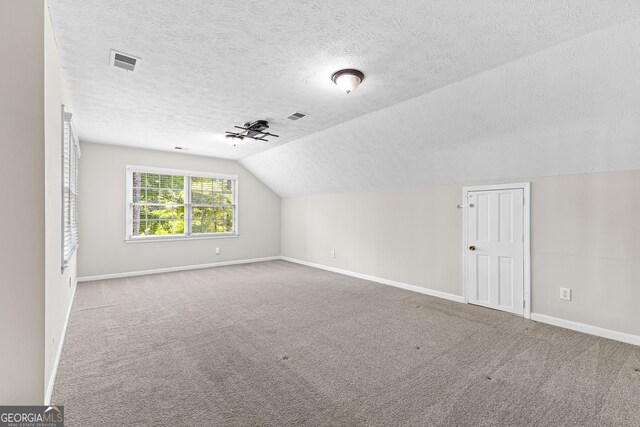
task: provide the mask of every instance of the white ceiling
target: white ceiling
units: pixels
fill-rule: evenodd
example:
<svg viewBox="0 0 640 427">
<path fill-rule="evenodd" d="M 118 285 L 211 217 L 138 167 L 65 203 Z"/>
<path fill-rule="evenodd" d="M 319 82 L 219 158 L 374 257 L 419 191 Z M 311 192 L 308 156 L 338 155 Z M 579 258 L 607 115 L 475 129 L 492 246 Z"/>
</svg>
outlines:
<svg viewBox="0 0 640 427">
<path fill-rule="evenodd" d="M 613 27 L 578 38 L 412 99 L 363 116 L 239 161 L 281 196 L 293 196 L 451 183 L 470 183 L 494 180 L 602 171 L 640 169 L 640 20 L 636 19 Z"/>
<path fill-rule="evenodd" d="M 488 143 L 492 126 L 505 136 L 513 127 L 533 124 L 522 117 L 529 96 L 536 97 L 534 90 L 561 90 L 572 81 L 554 83 L 555 63 L 542 62 L 539 69 L 535 54 L 529 65 L 516 61 L 516 70 L 476 74 L 640 15 L 638 0 L 480 0 L 471 2 L 462 0 L 381 0 L 356 3 L 342 0 L 254 1 L 48 0 L 59 52 L 81 139 L 85 141 L 169 150 L 177 145 L 187 147 L 190 153 L 240 160 L 282 195 L 432 182 L 435 175 L 451 180 L 447 167 L 458 156 L 468 156 L 464 143 L 476 135 L 478 147 Z M 232 125 L 265 118 L 272 123 L 271 131 L 282 136 L 267 143 L 251 143 L 233 148 L 222 136 Z M 533 121 L 548 120 L 550 134 L 557 117 L 573 118 L 574 104 L 565 105 L 563 97 L 538 99 Z M 331 73 L 346 66 L 360 69 L 367 75 L 361 87 L 351 95 L 342 94 L 330 81 Z M 109 66 L 109 53 L 112 48 L 141 58 L 135 72 L 128 73 Z M 550 58 L 571 69 L 570 58 L 555 53 Z M 310 116 L 294 122 L 285 117 L 298 110 Z M 501 149 L 510 150 L 507 136 Z M 427 180 L 425 169 L 435 170 Z M 550 81 L 539 81 L 544 72 Z M 410 99 L 431 91 L 425 98 Z M 460 84 L 446 86 L 474 75 Z M 578 105 L 578 113 L 589 107 Z M 525 79 L 523 84 L 510 78 Z M 586 118 L 575 116 L 575 123 Z M 506 90 L 518 91 L 515 97 Z"/>
</svg>

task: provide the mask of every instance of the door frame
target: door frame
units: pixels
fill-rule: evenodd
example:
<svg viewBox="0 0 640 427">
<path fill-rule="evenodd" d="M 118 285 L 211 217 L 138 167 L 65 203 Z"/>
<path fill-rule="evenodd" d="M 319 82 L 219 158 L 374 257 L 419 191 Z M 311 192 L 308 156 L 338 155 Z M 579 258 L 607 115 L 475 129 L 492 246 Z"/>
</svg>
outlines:
<svg viewBox="0 0 640 427">
<path fill-rule="evenodd" d="M 467 218 L 468 213 L 467 198 L 468 193 L 472 191 L 481 191 L 504 190 L 522 189 L 524 198 L 523 219 L 524 236 L 523 249 L 523 305 L 524 303 L 523 317 L 527 319 L 531 319 L 531 265 L 530 242 L 530 182 L 521 182 L 519 183 L 512 183 L 488 185 L 470 186 L 463 187 L 462 191 L 463 201 L 462 205 L 460 205 L 463 209 L 463 243 L 462 247 L 463 265 L 463 303 L 468 304 L 467 287 L 468 283 L 467 272 L 468 223 Z"/>
</svg>

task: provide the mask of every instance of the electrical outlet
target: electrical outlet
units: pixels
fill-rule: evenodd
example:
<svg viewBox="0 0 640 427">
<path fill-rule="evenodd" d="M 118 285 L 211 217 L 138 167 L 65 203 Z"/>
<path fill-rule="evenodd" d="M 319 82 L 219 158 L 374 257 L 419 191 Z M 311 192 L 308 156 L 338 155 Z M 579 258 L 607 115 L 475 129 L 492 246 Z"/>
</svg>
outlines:
<svg viewBox="0 0 640 427">
<path fill-rule="evenodd" d="M 220 253 L 220 248 L 218 247 L 216 247 L 215 251 L 216 255 L 219 255 Z"/>
<path fill-rule="evenodd" d="M 331 250 L 331 258 L 335 258 L 335 250 Z"/>
<path fill-rule="evenodd" d="M 560 288 L 560 299 L 563 300 L 571 301 L 571 289 L 569 288 Z"/>
</svg>

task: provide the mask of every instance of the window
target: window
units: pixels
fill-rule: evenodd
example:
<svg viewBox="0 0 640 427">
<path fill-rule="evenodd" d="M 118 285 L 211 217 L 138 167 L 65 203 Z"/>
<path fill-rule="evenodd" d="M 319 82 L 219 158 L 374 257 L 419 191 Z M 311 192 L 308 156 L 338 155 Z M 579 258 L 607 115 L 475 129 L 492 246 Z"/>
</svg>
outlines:
<svg viewBox="0 0 640 427">
<path fill-rule="evenodd" d="M 78 169 L 80 154 L 79 142 L 72 123 L 72 114 L 66 111 L 63 105 L 62 110 L 63 119 L 62 152 L 63 156 L 62 163 L 62 271 L 66 268 L 72 256 L 78 245 Z"/>
<path fill-rule="evenodd" d="M 126 237 L 127 241 L 144 240 L 155 240 L 183 238 L 232 237 L 238 235 L 237 216 L 237 176 L 144 167 L 140 166 L 127 166 L 127 224 Z"/>
</svg>

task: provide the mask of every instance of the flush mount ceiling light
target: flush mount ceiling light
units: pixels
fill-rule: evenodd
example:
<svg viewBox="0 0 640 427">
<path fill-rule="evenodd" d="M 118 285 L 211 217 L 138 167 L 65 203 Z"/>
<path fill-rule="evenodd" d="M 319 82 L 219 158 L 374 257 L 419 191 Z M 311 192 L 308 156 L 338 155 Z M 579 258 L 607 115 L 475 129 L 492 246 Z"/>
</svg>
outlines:
<svg viewBox="0 0 640 427">
<path fill-rule="evenodd" d="M 364 79 L 364 75 L 361 71 L 353 69 L 344 69 L 336 72 L 332 75 L 331 79 L 337 86 L 348 94 L 356 89 Z"/>
</svg>

